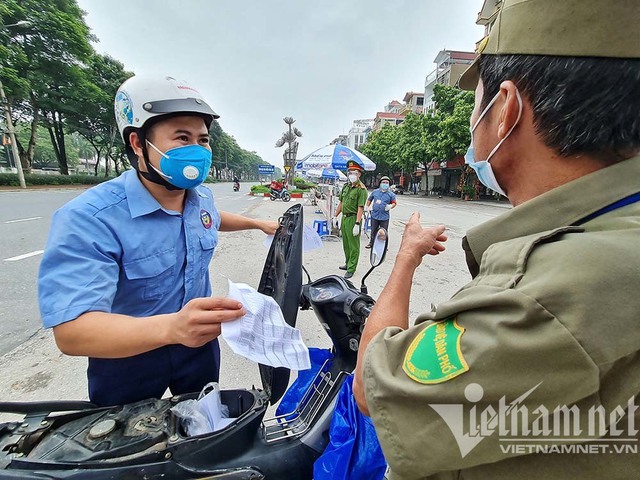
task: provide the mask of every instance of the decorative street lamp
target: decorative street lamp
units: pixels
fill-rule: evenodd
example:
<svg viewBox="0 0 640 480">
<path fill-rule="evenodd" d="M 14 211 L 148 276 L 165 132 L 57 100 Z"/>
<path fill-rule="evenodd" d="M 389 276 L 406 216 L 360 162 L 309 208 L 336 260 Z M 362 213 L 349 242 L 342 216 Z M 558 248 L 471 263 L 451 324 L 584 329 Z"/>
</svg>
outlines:
<svg viewBox="0 0 640 480">
<path fill-rule="evenodd" d="M 14 160 L 16 167 L 21 188 L 26 189 L 26 184 L 17 145 L 14 126 L 11 117 L 8 101 L 5 95 L 2 83 L 0 79 L 0 99 L 6 118 L 7 128 Z M 18 27 L 29 26 L 30 22 L 24 20 L 13 23 L 15 24 L 4 25 L 5 28 L 12 27 Z"/>
<path fill-rule="evenodd" d="M 288 145 L 283 155 L 286 182 L 290 185 L 292 185 L 293 179 L 293 168 L 295 164 L 298 146 L 297 138 L 302 137 L 302 132 L 291 125 L 296 121 L 291 117 L 286 117 L 282 120 L 288 125 L 288 131 L 283 132 L 282 136 L 276 143 L 276 148 L 280 148 L 286 144 Z"/>
</svg>

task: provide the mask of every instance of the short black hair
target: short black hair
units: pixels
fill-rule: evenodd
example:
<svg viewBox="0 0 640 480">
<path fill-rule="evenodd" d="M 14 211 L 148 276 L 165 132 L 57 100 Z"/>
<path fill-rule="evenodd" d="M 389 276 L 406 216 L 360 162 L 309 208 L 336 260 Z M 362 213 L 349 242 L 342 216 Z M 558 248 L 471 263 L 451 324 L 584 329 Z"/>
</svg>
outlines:
<svg viewBox="0 0 640 480">
<path fill-rule="evenodd" d="M 147 120 L 142 128 L 144 132 L 146 138 L 150 138 L 154 126 L 159 123 L 163 121 L 167 120 L 171 118 L 183 116 L 191 116 L 200 117 L 204 122 L 207 130 L 210 130 L 212 121 L 211 117 L 206 115 L 190 112 L 174 112 L 172 113 L 166 114 L 153 117 Z"/>
<path fill-rule="evenodd" d="M 545 144 L 563 156 L 569 156 L 583 154 L 592 156 L 608 163 L 612 163 L 632 157 L 640 148 L 640 59 L 547 56 L 531 55 L 481 55 L 479 62 L 479 71 L 483 84 L 483 109 L 497 93 L 502 81 L 511 80 L 532 105 L 535 128 Z"/>
</svg>

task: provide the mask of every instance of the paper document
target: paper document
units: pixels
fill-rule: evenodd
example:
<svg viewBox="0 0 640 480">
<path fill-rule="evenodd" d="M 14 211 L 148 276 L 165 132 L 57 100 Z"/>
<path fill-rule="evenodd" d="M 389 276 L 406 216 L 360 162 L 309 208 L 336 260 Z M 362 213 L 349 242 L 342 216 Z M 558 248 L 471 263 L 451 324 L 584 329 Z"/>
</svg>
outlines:
<svg viewBox="0 0 640 480">
<path fill-rule="evenodd" d="M 242 303 L 247 313 L 241 318 L 235 321 L 222 323 L 221 336 L 235 353 L 262 364 L 277 367 L 284 367 L 294 370 L 305 370 L 311 368 L 308 349 L 302 340 L 299 330 L 290 326 L 286 323 L 279 305 L 273 298 L 259 293 L 251 287 L 245 284 L 237 284 L 229 281 L 229 297 Z"/>
<path fill-rule="evenodd" d="M 318 235 L 317 231 L 313 229 L 310 225 L 305 224 L 303 230 L 303 252 L 309 251 L 323 247 L 322 238 Z M 266 248 L 270 247 L 273 241 L 274 237 L 273 235 L 269 235 L 264 241 L 263 244 Z"/>
</svg>

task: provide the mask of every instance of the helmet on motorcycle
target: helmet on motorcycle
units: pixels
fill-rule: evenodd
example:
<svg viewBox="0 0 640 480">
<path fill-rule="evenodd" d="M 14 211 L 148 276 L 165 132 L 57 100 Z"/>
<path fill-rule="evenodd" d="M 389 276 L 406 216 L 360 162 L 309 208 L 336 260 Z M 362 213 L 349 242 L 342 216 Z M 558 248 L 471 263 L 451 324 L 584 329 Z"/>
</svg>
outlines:
<svg viewBox="0 0 640 480">
<path fill-rule="evenodd" d="M 129 147 L 129 134 L 134 129 L 140 129 L 165 116 L 180 114 L 202 116 L 208 129 L 213 120 L 219 118 L 198 91 L 186 83 L 169 76 L 155 77 L 134 76 L 125 81 L 119 88 L 116 94 L 114 103 L 117 126 L 126 146 Z"/>
</svg>

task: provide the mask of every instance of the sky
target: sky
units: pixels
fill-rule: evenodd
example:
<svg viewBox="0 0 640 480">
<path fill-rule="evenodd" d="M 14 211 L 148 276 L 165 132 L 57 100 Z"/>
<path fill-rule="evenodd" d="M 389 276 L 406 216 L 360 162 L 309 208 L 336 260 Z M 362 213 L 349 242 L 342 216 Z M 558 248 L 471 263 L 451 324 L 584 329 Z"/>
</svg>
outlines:
<svg viewBox="0 0 640 480">
<path fill-rule="evenodd" d="M 286 127 L 282 117 L 291 116 L 296 119 L 295 126 L 303 133 L 298 152 L 298 159 L 329 143 L 340 134 L 346 134 L 355 119 L 373 118 L 393 99 L 401 101 L 407 91 L 423 92 L 425 77 L 435 68 L 434 59 L 441 49 L 473 51 L 484 30 L 474 23 L 483 0 L 229 0 L 77 0 L 86 15 L 85 20 L 99 41 L 94 46 L 99 53 L 108 54 L 123 63 L 126 69 L 137 74 L 168 75 L 184 80 L 199 90 L 220 117 L 220 124 L 244 149 L 255 152 L 268 162 L 281 167 L 284 148 L 274 148 Z"/>
</svg>

